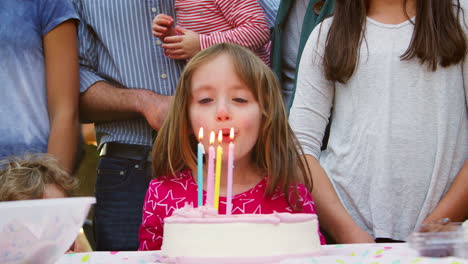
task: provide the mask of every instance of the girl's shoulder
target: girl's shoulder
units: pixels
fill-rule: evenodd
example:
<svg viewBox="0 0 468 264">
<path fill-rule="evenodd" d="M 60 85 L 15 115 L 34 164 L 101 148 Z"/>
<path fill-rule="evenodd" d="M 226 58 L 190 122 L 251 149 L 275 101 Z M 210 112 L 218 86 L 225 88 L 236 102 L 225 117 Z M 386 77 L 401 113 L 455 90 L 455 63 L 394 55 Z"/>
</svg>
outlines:
<svg viewBox="0 0 468 264">
<path fill-rule="evenodd" d="M 184 170 L 186 171 L 179 172 L 174 175 L 164 175 L 159 177 L 152 180 L 149 185 L 149 189 L 166 190 L 176 190 L 174 191 L 181 190 L 186 191 L 192 186 L 197 186 L 193 178 L 192 172 L 190 169 Z"/>
<path fill-rule="evenodd" d="M 304 48 L 304 53 L 311 53 L 311 52 L 318 55 L 323 54 L 325 47 L 327 38 L 331 25 L 333 21 L 333 16 L 325 19 L 316 26 L 309 36 Z"/>
</svg>

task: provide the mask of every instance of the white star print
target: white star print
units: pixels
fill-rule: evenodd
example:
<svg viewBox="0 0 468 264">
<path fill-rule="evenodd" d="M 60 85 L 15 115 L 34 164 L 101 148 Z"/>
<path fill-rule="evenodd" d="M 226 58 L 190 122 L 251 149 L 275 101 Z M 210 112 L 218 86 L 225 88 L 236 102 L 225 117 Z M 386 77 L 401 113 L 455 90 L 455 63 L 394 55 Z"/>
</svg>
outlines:
<svg viewBox="0 0 468 264">
<path fill-rule="evenodd" d="M 314 207 L 315 203 L 311 200 L 307 201 L 303 204 L 303 207 L 308 207 L 306 206 L 310 207 L 310 211 L 315 212 Z"/>
<path fill-rule="evenodd" d="M 150 231 L 152 229 L 147 229 L 146 231 L 152 235 L 152 241 L 156 241 L 160 239 L 161 241 L 163 238 L 163 237 L 155 233 Z M 155 230 L 157 229 L 155 228 L 154 228 Z"/>
<path fill-rule="evenodd" d="M 172 182 L 174 182 L 181 185 L 184 190 L 187 191 L 189 181 L 185 179 L 176 178 L 169 180 Z"/>
<path fill-rule="evenodd" d="M 170 189 L 165 198 L 164 198 L 157 203 L 158 206 L 161 206 L 166 208 L 166 215 L 169 215 L 169 211 L 172 209 L 173 210 L 180 208 L 179 203 L 185 200 L 185 197 L 178 198 L 174 198 L 171 190 Z M 167 200 L 167 203 L 164 202 Z"/>
<path fill-rule="evenodd" d="M 245 214 L 245 210 L 246 204 L 250 203 L 256 200 L 254 199 L 238 199 L 241 201 L 246 201 L 242 203 L 242 209 L 238 206 L 234 208 L 233 208 L 232 212 L 234 213 L 237 209 L 240 213 Z"/>
<path fill-rule="evenodd" d="M 255 214 L 261 214 L 262 213 L 261 209 L 261 205 L 258 205 L 254 212 L 252 213 Z"/>
<path fill-rule="evenodd" d="M 157 182 L 153 182 L 151 185 L 152 188 L 149 188 L 149 190 L 151 190 L 154 194 L 153 196 L 157 199 L 159 199 L 159 195 L 158 191 L 159 187 L 163 184 L 163 181 L 155 181 Z"/>
<path fill-rule="evenodd" d="M 143 225 L 146 225 L 146 221 L 154 215 L 155 214 L 150 211 L 146 210 L 145 211 L 145 215 L 143 221 Z"/>
</svg>

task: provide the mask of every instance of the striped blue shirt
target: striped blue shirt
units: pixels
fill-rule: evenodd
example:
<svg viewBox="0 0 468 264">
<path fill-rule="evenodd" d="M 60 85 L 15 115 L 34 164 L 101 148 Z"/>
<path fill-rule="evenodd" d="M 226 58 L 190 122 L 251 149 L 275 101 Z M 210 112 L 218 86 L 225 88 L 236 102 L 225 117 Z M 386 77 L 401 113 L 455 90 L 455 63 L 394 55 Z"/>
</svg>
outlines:
<svg viewBox="0 0 468 264">
<path fill-rule="evenodd" d="M 152 35 L 151 30 L 152 19 L 161 12 L 175 17 L 173 1 L 165 0 L 95 0 L 91 1 L 81 0 L 73 0 L 81 19 L 79 29 L 80 77 L 80 91 L 84 92 L 96 82 L 105 81 L 117 86 L 132 89 L 147 89 L 163 95 L 172 95 L 175 91 L 177 82 L 183 67 L 183 62 L 170 59 L 164 56 L 160 41 Z M 151 145 L 152 129 L 143 117 L 138 119 L 101 122 L 95 124 L 97 139 L 100 147 L 104 142 L 117 142 L 129 144 Z"/>
<path fill-rule="evenodd" d="M 280 0 L 258 0 L 259 5 L 260 4 L 264 11 L 270 28 L 274 27 L 277 13 L 279 6 Z"/>
</svg>

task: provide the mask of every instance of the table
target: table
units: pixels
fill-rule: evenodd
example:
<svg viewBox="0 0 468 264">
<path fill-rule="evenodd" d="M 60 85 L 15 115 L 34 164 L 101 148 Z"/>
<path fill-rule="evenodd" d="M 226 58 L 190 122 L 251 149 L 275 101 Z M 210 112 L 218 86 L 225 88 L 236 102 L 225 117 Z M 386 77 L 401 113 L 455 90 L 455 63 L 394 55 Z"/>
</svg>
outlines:
<svg viewBox="0 0 468 264">
<path fill-rule="evenodd" d="M 359 244 L 337 245 L 329 245 L 323 246 L 320 252 L 314 257 L 284 260 L 281 264 L 468 264 L 468 259 L 455 258 L 451 257 L 447 258 L 433 258 L 419 257 L 417 252 L 408 247 L 407 243 L 396 243 L 394 244 Z M 87 253 L 67 254 L 60 258 L 56 264 L 143 264 L 158 263 L 154 261 L 159 257 L 159 251 L 134 252 L 122 252 L 93 252 Z"/>
</svg>

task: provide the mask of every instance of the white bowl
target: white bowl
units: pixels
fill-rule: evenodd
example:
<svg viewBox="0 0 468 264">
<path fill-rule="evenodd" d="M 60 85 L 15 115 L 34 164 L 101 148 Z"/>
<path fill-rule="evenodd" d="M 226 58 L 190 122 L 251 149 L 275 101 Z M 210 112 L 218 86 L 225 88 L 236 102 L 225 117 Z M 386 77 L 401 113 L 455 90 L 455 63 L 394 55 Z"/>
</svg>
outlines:
<svg viewBox="0 0 468 264">
<path fill-rule="evenodd" d="M 87 215 L 91 205 L 95 203 L 95 197 L 77 197 L 73 198 L 49 199 L 0 202 L 0 263 L 5 264 L 29 263 L 46 264 L 54 263 L 70 248 L 81 228 Z"/>
</svg>

